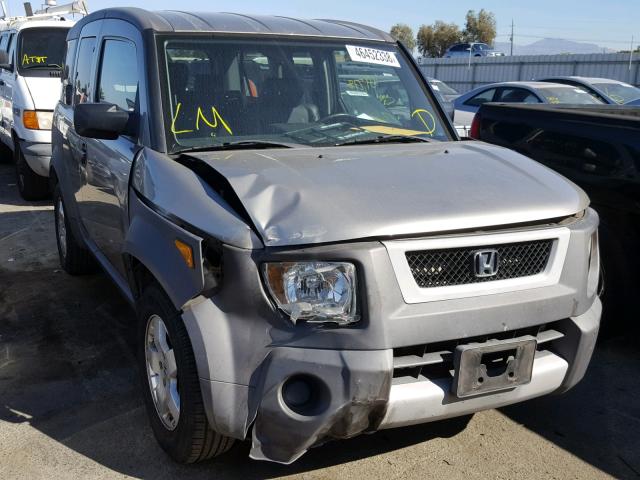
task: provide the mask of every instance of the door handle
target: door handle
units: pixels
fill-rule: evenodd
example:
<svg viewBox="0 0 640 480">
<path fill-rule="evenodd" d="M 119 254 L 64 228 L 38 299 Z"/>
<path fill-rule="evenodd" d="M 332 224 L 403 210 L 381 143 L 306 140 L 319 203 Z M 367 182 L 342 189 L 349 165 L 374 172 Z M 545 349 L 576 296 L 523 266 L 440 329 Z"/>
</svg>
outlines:
<svg viewBox="0 0 640 480">
<path fill-rule="evenodd" d="M 0 86 L 5 86 L 5 82 L 4 80 L 0 80 Z"/>
<path fill-rule="evenodd" d="M 85 166 L 87 163 L 87 157 L 88 159 L 87 151 L 87 147 L 86 143 L 83 142 L 80 147 L 81 152 L 80 161 L 83 166 Z"/>
</svg>

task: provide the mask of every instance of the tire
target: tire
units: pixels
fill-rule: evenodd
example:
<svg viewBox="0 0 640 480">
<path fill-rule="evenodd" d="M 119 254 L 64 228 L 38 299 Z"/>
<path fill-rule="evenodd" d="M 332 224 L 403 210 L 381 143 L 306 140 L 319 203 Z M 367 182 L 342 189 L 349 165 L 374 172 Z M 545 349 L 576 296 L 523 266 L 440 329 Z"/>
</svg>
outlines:
<svg viewBox="0 0 640 480">
<path fill-rule="evenodd" d="M 7 164 L 13 163 L 14 159 L 14 155 L 12 151 L 5 143 L 0 140 L 0 164 L 4 163 Z"/>
<path fill-rule="evenodd" d="M 49 184 L 49 179 L 39 175 L 33 171 L 26 161 L 22 152 L 18 141 L 15 141 L 15 147 L 14 155 L 16 166 L 17 183 L 20 195 L 25 200 L 32 201 L 46 199 L 50 195 Z"/>
<path fill-rule="evenodd" d="M 205 412 L 195 360 L 189 337 L 180 316 L 162 289 L 156 284 L 151 284 L 143 292 L 137 304 L 139 329 L 137 339 L 139 363 L 144 401 L 154 435 L 159 444 L 169 456 L 179 463 L 193 463 L 213 458 L 227 451 L 232 447 L 234 440 L 211 430 Z"/>
<path fill-rule="evenodd" d="M 80 275 L 90 273 L 95 270 L 95 261 L 90 253 L 75 237 L 69 223 L 59 185 L 55 185 L 53 197 L 56 239 L 61 267 L 70 275 Z"/>
</svg>

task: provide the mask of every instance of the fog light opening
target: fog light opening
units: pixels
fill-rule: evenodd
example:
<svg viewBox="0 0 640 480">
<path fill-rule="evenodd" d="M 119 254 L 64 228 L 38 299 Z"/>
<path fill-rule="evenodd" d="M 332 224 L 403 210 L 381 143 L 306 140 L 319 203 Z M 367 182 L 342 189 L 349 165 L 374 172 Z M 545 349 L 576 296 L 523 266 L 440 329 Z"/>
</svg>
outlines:
<svg viewBox="0 0 640 480">
<path fill-rule="evenodd" d="M 324 412 L 328 407 L 330 400 L 330 396 L 328 388 L 324 382 L 317 378 L 309 375 L 294 375 L 286 380 L 281 387 L 281 397 L 283 405 L 290 410 L 295 413 L 302 416 L 316 416 Z"/>
</svg>

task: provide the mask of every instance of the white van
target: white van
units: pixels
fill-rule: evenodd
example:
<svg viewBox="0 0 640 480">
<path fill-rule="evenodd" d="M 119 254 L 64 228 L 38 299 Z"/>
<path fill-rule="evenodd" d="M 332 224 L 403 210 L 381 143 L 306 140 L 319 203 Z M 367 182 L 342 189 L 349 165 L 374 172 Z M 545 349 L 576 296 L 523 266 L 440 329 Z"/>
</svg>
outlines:
<svg viewBox="0 0 640 480">
<path fill-rule="evenodd" d="M 74 2 L 67 5 L 55 6 L 53 1 L 49 0 L 48 6 L 34 14 L 26 4 L 27 16 L 19 17 L 7 17 L 3 1 L 4 16 L 0 21 L 0 140 L 4 150 L 0 155 L 7 157 L 12 155 L 16 165 L 18 189 L 22 197 L 27 200 L 42 199 L 49 194 L 48 178 L 51 153 L 51 125 L 54 108 L 60 97 L 62 73 L 66 48 L 66 35 L 75 22 L 64 17 L 78 14 L 83 16 L 87 14 L 86 3 Z"/>
</svg>

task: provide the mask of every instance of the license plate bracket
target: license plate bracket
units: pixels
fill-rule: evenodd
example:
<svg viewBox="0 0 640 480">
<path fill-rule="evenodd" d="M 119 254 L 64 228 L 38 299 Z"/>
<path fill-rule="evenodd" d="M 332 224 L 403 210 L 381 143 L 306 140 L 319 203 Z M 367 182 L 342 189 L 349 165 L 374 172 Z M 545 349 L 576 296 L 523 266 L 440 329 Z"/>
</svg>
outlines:
<svg viewBox="0 0 640 480">
<path fill-rule="evenodd" d="M 483 343 L 461 345 L 456 348 L 454 356 L 454 378 L 452 384 L 452 391 L 457 397 L 462 398 L 509 389 L 529 383 L 531 379 L 533 366 L 537 344 L 536 338 L 528 335 L 514 339 L 506 340 L 493 340 Z"/>
</svg>

